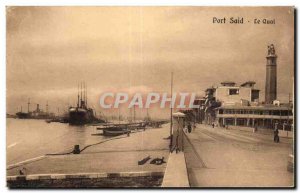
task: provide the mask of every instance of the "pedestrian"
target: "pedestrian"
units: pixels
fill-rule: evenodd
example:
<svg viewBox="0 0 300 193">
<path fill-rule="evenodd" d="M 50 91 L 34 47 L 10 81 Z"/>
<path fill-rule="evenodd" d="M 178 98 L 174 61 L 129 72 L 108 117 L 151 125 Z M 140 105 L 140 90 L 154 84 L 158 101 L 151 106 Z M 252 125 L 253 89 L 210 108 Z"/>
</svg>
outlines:
<svg viewBox="0 0 300 193">
<path fill-rule="evenodd" d="M 196 123 L 194 121 L 193 127 L 193 131 L 195 131 L 196 125 Z"/>
<path fill-rule="evenodd" d="M 23 168 L 19 170 L 19 175 L 26 175 L 27 171 L 27 170 L 24 166 Z"/>
<path fill-rule="evenodd" d="M 191 123 L 189 121 L 188 126 L 188 133 L 191 133 L 192 129 Z"/>
<path fill-rule="evenodd" d="M 277 127 L 274 131 L 274 141 L 275 143 L 279 143 L 279 131 Z"/>
<path fill-rule="evenodd" d="M 278 126 L 278 122 L 275 123 L 274 136 L 274 142 L 279 143 L 279 133 Z"/>
<path fill-rule="evenodd" d="M 256 124 L 253 128 L 253 132 L 254 134 L 257 130 L 257 126 Z"/>
<path fill-rule="evenodd" d="M 19 175 L 24 175 L 24 171 L 23 173 L 22 169 L 19 170 Z"/>
</svg>

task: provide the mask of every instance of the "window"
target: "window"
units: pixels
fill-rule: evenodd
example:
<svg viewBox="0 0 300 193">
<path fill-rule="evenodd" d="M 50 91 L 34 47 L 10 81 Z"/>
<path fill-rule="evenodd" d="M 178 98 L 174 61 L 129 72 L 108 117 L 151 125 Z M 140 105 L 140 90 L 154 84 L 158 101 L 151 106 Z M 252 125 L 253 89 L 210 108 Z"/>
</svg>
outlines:
<svg viewBox="0 0 300 193">
<path fill-rule="evenodd" d="M 263 111 L 264 116 L 265 115 L 269 115 L 269 111 L 268 110 L 264 110 L 266 111 Z"/>
<path fill-rule="evenodd" d="M 245 110 L 245 114 L 253 114 L 253 111 L 249 110 Z"/>
<path fill-rule="evenodd" d="M 287 116 L 288 115 L 288 111 L 286 110 L 282 110 L 280 114 L 282 115 L 280 116 Z"/>
<path fill-rule="evenodd" d="M 239 93 L 239 89 L 229 89 L 229 95 L 238 95 Z"/>
<path fill-rule="evenodd" d="M 275 115 L 280 116 L 280 110 L 274 110 L 272 114 Z"/>
<path fill-rule="evenodd" d="M 260 112 L 261 111 L 256 110 L 255 109 L 254 114 L 258 114 L 259 116 Z"/>
<path fill-rule="evenodd" d="M 227 112 L 229 114 L 234 114 L 234 110 L 230 109 L 228 109 Z"/>
</svg>

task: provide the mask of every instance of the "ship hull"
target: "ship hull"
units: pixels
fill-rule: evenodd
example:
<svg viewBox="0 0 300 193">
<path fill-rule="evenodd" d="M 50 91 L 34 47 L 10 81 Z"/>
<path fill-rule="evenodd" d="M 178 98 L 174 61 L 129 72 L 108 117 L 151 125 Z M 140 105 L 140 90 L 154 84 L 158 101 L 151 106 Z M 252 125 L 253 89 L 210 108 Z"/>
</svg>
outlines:
<svg viewBox="0 0 300 193">
<path fill-rule="evenodd" d="M 27 113 L 20 112 L 16 113 L 17 118 L 22 119 L 26 119 L 30 118 L 30 117 L 28 113 Z"/>
<path fill-rule="evenodd" d="M 83 112 L 75 111 L 74 112 L 70 112 L 69 115 L 69 124 L 74 125 L 83 125 L 89 123 L 93 121 L 93 118 L 90 116 L 89 116 L 87 112 Z"/>
<path fill-rule="evenodd" d="M 93 111 L 92 109 L 75 108 L 71 108 L 69 111 L 69 124 L 72 125 L 82 125 L 97 122 L 97 123 L 102 122 L 104 122 L 105 121 L 99 120 L 94 116 Z"/>
</svg>

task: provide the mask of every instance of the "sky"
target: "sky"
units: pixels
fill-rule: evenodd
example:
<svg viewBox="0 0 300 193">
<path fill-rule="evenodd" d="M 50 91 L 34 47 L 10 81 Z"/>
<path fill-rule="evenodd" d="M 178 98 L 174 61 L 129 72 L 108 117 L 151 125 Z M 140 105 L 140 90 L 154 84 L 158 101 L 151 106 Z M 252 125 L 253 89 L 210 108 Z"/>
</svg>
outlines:
<svg viewBox="0 0 300 193">
<path fill-rule="evenodd" d="M 108 91 L 113 92 L 121 91 L 133 93 L 138 92 L 170 92 L 170 73 L 174 71 L 174 92 L 195 92 L 199 96 L 203 96 L 206 88 L 219 85 L 221 81 L 233 81 L 239 84 L 249 80 L 256 81 L 256 88 L 261 90 L 260 101 L 264 100 L 267 46 L 273 42 L 278 56 L 277 63 L 277 84 L 278 100 L 287 101 L 289 93 L 293 93 L 294 55 L 294 15 L 292 7 L 7 7 L 6 13 L 7 23 L 6 57 L 7 113 L 14 113 L 20 110 L 20 105 L 26 110 L 28 97 L 31 101 L 31 110 L 38 102 L 43 109 L 48 100 L 50 111 L 57 112 L 59 107 L 61 112 L 66 111 L 68 105 L 75 105 L 77 98 L 78 83 L 83 82 L 87 83 L 89 105 L 105 114 L 112 113 L 100 108 L 99 101 L 101 94 Z M 219 24 L 213 23 L 213 17 L 221 18 L 244 17 L 244 24 Z M 254 18 L 265 19 L 275 19 L 275 24 L 253 24 Z M 168 115 L 168 110 L 149 110 L 150 115 L 159 117 Z M 123 109 L 121 114 L 128 115 L 128 109 Z M 142 110 L 140 114 L 146 114 Z"/>
</svg>

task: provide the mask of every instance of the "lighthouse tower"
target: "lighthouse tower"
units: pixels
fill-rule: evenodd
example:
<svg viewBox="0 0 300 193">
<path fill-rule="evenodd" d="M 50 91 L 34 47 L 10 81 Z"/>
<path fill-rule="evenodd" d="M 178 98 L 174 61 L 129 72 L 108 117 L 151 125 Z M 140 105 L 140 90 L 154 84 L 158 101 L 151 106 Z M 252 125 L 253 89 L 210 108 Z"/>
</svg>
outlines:
<svg viewBox="0 0 300 193">
<path fill-rule="evenodd" d="M 277 64 L 276 59 L 277 61 L 277 56 L 275 53 L 275 49 L 273 44 L 272 44 L 268 46 L 268 54 L 266 57 L 267 61 L 266 68 L 266 73 L 265 92 L 265 103 L 268 104 L 272 104 L 273 101 L 276 100 L 277 96 Z"/>
</svg>

